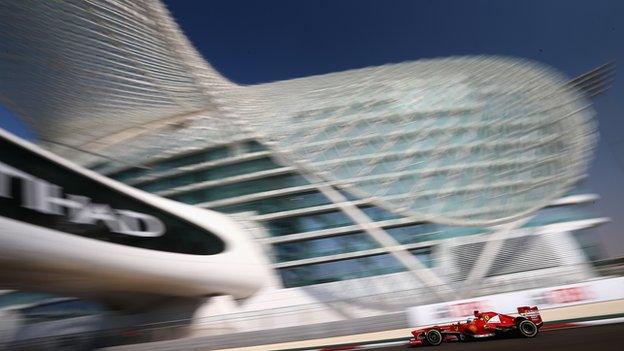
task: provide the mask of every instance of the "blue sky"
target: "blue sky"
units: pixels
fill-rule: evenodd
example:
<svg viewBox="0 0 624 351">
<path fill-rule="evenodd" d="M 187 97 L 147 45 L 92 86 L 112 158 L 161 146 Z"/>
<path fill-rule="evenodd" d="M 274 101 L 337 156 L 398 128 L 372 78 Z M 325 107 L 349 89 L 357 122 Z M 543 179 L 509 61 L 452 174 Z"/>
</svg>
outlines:
<svg viewBox="0 0 624 351">
<path fill-rule="evenodd" d="M 614 60 L 619 64 L 624 64 L 623 24 L 624 20 L 624 1 L 537 0 L 515 1 L 498 0 L 482 1 L 439 0 L 419 1 L 366 0 L 290 1 L 283 0 L 245 1 L 178 1 L 164 1 L 180 25 L 204 57 L 219 71 L 233 81 L 243 84 L 251 84 L 424 58 L 458 55 L 508 55 L 529 58 L 548 64 L 571 76 L 580 74 L 600 64 Z M 596 103 L 601 140 L 590 172 L 589 187 L 603 197 L 598 204 L 599 213 L 612 218 L 613 222 L 596 230 L 611 256 L 624 254 L 624 238 L 620 229 L 624 226 L 622 203 L 624 196 L 624 88 L 624 73 L 619 69 L 612 89 Z M 0 126 L 29 136 L 27 130 L 0 109 Z"/>
</svg>

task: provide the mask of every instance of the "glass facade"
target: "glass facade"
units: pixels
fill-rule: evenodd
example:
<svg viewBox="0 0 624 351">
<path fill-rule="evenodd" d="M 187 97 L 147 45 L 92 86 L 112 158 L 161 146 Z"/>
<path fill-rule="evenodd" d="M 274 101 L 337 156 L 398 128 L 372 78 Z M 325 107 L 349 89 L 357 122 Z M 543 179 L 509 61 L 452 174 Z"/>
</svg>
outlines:
<svg viewBox="0 0 624 351">
<path fill-rule="evenodd" d="M 242 160 L 234 159 L 237 155 L 266 150 L 257 142 L 233 143 L 233 144 L 153 163 L 150 170 L 138 169 L 125 170 L 114 175 L 119 179 L 130 181 L 146 174 L 155 174 L 156 178 L 136 184 L 139 188 L 152 192 L 169 191 L 168 198 L 191 204 L 227 201 L 227 204 L 214 206 L 210 209 L 227 213 L 251 212 L 258 217 L 270 237 L 287 239 L 272 244 L 272 255 L 275 263 L 286 264 L 279 272 L 286 287 L 301 286 L 399 272 L 406 270 L 390 254 L 372 250 L 369 255 L 357 253 L 380 248 L 379 244 L 366 233 L 348 216 L 302 176 L 293 172 L 276 175 L 268 175 L 248 180 L 227 181 L 231 178 L 284 167 L 270 156 L 261 155 L 257 158 Z M 436 265 L 432 255 L 436 241 L 487 233 L 490 229 L 483 227 L 452 226 L 425 222 L 405 222 L 402 216 L 376 206 L 360 202 L 358 206 L 372 222 L 381 222 L 380 227 L 402 245 L 411 245 L 422 243 L 428 247 L 408 250 L 429 268 Z M 532 227 L 595 217 L 586 205 L 571 204 L 544 208 L 523 226 Z M 196 165 L 213 160 L 224 160 L 213 165 L 178 171 L 174 174 L 157 177 L 159 173 L 179 167 Z M 441 156 L 441 161 L 452 164 L 456 155 L 451 152 Z M 428 185 L 439 187 L 442 180 L 431 176 Z M 348 192 L 339 190 L 350 201 L 362 200 Z M 567 194 L 572 195 L 587 193 L 582 187 L 577 187 Z M 451 202 L 445 206 L 461 206 L 461 202 Z M 296 235 L 312 233 L 312 237 L 300 238 Z M 193 187 L 181 191 L 174 188 L 182 186 Z M 320 211 L 314 208 L 319 206 L 330 206 Z M 425 202 L 433 200 L 423 196 L 421 200 Z M 303 260 L 315 259 L 315 264 Z M 336 259 L 345 255 L 352 258 Z"/>
<path fill-rule="evenodd" d="M 280 274 L 286 287 L 291 287 L 332 282 L 365 277 L 401 272 L 407 270 L 396 259 L 389 254 L 380 254 L 378 255 L 368 256 L 303 266 L 283 268 L 279 269 Z M 430 267 L 431 259 L 431 251 L 428 247 L 421 249 L 409 251 L 424 264 Z"/>
<path fill-rule="evenodd" d="M 440 225 L 432 223 L 418 223 L 400 226 L 396 226 L 384 228 L 387 233 L 394 237 L 395 240 L 402 244 L 406 244 L 429 241 L 436 240 L 448 239 L 456 237 L 486 233 L 487 229 L 475 227 L 457 227 Z"/>
<path fill-rule="evenodd" d="M 229 145 L 201 150 L 152 162 L 148 162 L 138 167 L 120 170 L 108 174 L 109 177 L 123 182 L 132 180 L 148 174 L 155 174 L 161 172 L 167 171 L 181 167 L 199 164 L 206 162 L 220 160 L 228 157 L 242 154 L 263 151 L 267 150 L 261 144 L 256 141 L 248 141 L 234 146 Z M 105 165 L 95 165 L 93 169 L 99 171 Z M 157 190 L 147 190 L 150 191 L 159 191 Z"/>
<path fill-rule="evenodd" d="M 123 182 L 127 182 L 146 175 L 150 173 L 150 169 L 146 168 L 133 167 L 133 168 L 126 169 L 108 175 L 109 177 L 117 180 Z"/>
<path fill-rule="evenodd" d="M 221 200 L 229 198 L 253 194 L 255 193 L 274 190 L 291 187 L 306 185 L 310 183 L 304 177 L 294 174 L 281 175 L 251 180 L 237 183 L 218 186 L 213 186 L 185 191 L 180 193 L 168 196 L 170 198 L 182 202 L 193 204 Z"/>
<path fill-rule="evenodd" d="M 0 294 L 0 309 L 4 308 L 8 306 L 19 305 L 28 305 L 37 303 L 54 298 L 55 296 L 47 293 L 33 292 L 15 291 L 11 291 L 11 292 Z"/>
<path fill-rule="evenodd" d="M 43 322 L 54 321 L 72 318 L 101 314 L 106 310 L 104 306 L 96 302 L 85 300 L 74 299 L 72 300 L 44 303 L 26 308 L 21 309 L 20 313 L 25 323 L 29 324 Z"/>
<path fill-rule="evenodd" d="M 19 306 L 17 310 L 24 323 L 28 324 L 56 320 L 105 313 L 106 310 L 104 306 L 96 302 L 87 300 L 82 300 L 70 297 L 63 297 L 55 295 L 35 292 L 19 291 L 11 291 L 0 295 L 0 308 L 12 307 L 10 308 L 15 311 L 15 307 Z"/>
<path fill-rule="evenodd" d="M 405 271 L 405 268 L 389 254 L 382 254 L 382 255 L 362 257 L 338 261 L 295 267 L 283 268 L 279 270 L 281 276 L 284 283 L 285 287 L 290 287 L 331 282 L 377 275 L 387 274 Z"/>
<path fill-rule="evenodd" d="M 527 227 L 532 227 L 571 221 L 581 220 L 595 218 L 596 216 L 590 205 L 584 205 L 573 204 L 569 205 L 562 205 L 545 208 L 541 210 L 530 220 L 523 226 Z"/>
<path fill-rule="evenodd" d="M 572 233 L 583 251 L 586 257 L 592 262 L 596 262 L 604 258 L 605 254 L 602 247 L 600 242 L 601 238 L 597 236 L 595 232 L 591 230 L 587 229 L 580 229 L 582 230 L 577 230 Z"/>
<path fill-rule="evenodd" d="M 323 195 L 317 191 L 292 194 L 284 196 L 280 196 L 245 202 L 237 204 L 222 206 L 213 208 L 214 210 L 227 213 L 231 213 L 253 211 L 259 214 L 266 214 L 293 210 L 317 206 L 329 204 L 331 202 Z"/>
<path fill-rule="evenodd" d="M 305 79 L 269 83 L 256 87 L 280 114 L 270 113 L 270 124 L 258 123 L 259 129 L 269 135 L 276 148 L 312 172 L 321 174 L 337 186 L 348 186 L 364 196 L 380 199 L 398 211 L 432 219 L 438 223 L 459 223 L 472 226 L 496 225 L 513 218 L 519 218 L 546 206 L 569 191 L 587 164 L 589 152 L 595 141 L 592 114 L 580 96 L 554 97 L 553 91 L 558 79 L 542 69 L 533 70 L 524 62 L 501 60 L 465 60 L 452 58 L 447 60 L 409 63 L 370 68 Z"/>
<path fill-rule="evenodd" d="M 168 159 L 154 164 L 153 167 L 154 171 L 164 171 L 185 166 L 226 158 L 230 155 L 230 148 L 226 147 L 217 147 L 209 150 L 198 152 L 175 158 Z"/>
<path fill-rule="evenodd" d="M 220 166 L 213 167 L 187 172 L 165 177 L 152 181 L 136 185 L 140 189 L 151 192 L 157 192 L 177 187 L 200 183 L 207 181 L 211 181 L 239 175 L 257 172 L 281 167 L 268 158 L 258 159 Z"/>
<path fill-rule="evenodd" d="M 275 244 L 273 247 L 274 254 L 277 262 L 281 262 L 333 255 L 350 252 L 374 249 L 380 246 L 367 234 L 359 232 L 357 233 L 300 241 Z"/>
<path fill-rule="evenodd" d="M 349 217 L 340 210 L 330 212 L 288 217 L 272 220 L 265 222 L 267 228 L 272 236 L 280 236 L 298 233 L 322 230 L 340 227 L 355 224 Z"/>
</svg>

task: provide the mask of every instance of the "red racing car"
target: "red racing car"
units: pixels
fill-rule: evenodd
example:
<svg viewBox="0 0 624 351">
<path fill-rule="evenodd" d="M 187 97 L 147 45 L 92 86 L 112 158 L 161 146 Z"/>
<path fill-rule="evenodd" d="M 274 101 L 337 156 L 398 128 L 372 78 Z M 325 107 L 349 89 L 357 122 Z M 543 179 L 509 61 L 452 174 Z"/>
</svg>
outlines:
<svg viewBox="0 0 624 351">
<path fill-rule="evenodd" d="M 429 345 L 438 346 L 444 341 L 458 341 L 462 342 L 476 339 L 506 335 L 516 335 L 527 338 L 535 337 L 543 323 L 537 306 L 523 306 L 517 308 L 519 316 L 516 317 L 495 312 L 484 312 L 474 311 L 474 316 L 465 321 L 429 327 L 412 331 L 413 337 L 409 342 L 410 346 Z"/>
</svg>

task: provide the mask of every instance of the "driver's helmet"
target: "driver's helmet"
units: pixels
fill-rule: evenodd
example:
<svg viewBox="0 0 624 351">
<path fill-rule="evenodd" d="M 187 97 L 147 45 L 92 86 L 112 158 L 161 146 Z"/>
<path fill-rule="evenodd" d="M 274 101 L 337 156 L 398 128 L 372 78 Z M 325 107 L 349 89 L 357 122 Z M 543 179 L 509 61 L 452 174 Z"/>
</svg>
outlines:
<svg viewBox="0 0 624 351">
<path fill-rule="evenodd" d="M 482 316 L 482 312 L 481 314 L 478 310 L 474 310 L 474 312 L 473 313 L 475 318 L 481 318 Z"/>
</svg>

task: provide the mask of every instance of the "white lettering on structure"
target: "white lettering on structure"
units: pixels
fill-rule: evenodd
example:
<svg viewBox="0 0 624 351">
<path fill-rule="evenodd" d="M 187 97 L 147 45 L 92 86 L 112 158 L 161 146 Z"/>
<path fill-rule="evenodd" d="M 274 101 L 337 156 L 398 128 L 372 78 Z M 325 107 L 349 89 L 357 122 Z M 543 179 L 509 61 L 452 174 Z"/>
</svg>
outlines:
<svg viewBox="0 0 624 351">
<path fill-rule="evenodd" d="M 48 182 L 0 162 L 0 197 L 11 198 L 13 193 L 12 185 L 15 180 L 19 181 L 21 189 L 21 206 L 45 214 L 65 216 L 72 222 L 80 224 L 92 225 L 103 222 L 111 232 L 140 237 L 157 237 L 163 235 L 165 231 L 165 227 L 161 220 L 153 216 L 135 211 L 114 209 L 105 204 L 92 203 L 89 197 L 71 194 L 64 194 L 62 187 Z"/>
</svg>

